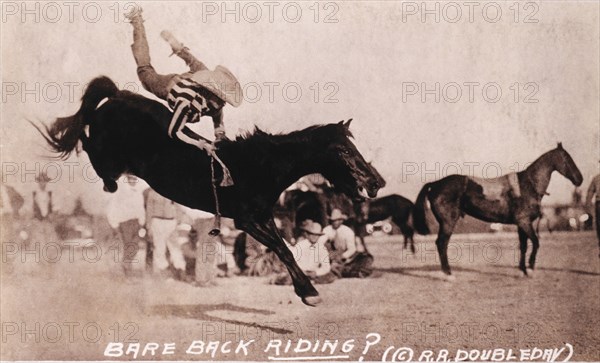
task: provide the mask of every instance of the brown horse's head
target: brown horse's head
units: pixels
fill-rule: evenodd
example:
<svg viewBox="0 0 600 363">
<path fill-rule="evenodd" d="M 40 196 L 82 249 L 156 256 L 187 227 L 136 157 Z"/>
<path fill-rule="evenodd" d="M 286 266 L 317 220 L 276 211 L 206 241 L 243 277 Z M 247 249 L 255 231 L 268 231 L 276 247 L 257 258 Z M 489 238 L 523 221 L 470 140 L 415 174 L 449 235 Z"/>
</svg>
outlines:
<svg viewBox="0 0 600 363">
<path fill-rule="evenodd" d="M 350 139 L 352 135 L 349 129 L 351 119 L 346 122 L 342 121 L 336 124 L 331 124 L 321 127 L 319 131 L 321 142 L 324 146 L 324 150 L 320 156 L 322 173 L 329 181 L 331 181 L 336 189 L 355 199 L 362 199 L 368 195 L 371 199 L 376 196 L 379 189 L 383 186 L 380 181 L 381 180 L 370 165 L 365 160 Z"/>
<path fill-rule="evenodd" d="M 563 148 L 562 143 L 559 142 L 556 148 L 548 153 L 551 154 L 553 166 L 555 170 L 568 179 L 576 186 L 580 186 L 583 182 L 583 178 L 581 173 L 574 161 L 568 152 Z"/>
</svg>

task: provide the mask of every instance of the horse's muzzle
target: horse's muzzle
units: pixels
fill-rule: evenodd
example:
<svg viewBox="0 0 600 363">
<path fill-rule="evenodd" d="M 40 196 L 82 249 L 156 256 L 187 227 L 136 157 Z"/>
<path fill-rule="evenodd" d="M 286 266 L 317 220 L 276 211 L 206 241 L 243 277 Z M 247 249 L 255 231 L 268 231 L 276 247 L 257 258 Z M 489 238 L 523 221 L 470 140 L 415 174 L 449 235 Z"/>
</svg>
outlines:
<svg viewBox="0 0 600 363">
<path fill-rule="evenodd" d="M 377 181 L 371 181 L 373 182 L 369 182 L 366 189 L 369 197 L 371 198 L 375 198 L 376 197 L 378 192 L 381 187 Z"/>
</svg>

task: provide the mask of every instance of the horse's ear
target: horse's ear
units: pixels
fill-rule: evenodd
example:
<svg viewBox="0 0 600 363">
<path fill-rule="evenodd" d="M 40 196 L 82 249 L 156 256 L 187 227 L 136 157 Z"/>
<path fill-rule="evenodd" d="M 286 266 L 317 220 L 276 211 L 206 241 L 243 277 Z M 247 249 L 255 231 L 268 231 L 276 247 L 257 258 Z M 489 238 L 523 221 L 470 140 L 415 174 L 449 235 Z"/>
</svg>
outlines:
<svg viewBox="0 0 600 363">
<path fill-rule="evenodd" d="M 346 123 L 343 123 L 343 126 L 347 129 L 349 129 L 350 125 L 350 124 L 353 119 L 348 119 L 350 120 L 346 121 Z"/>
<path fill-rule="evenodd" d="M 558 142 L 557 147 L 559 149 L 563 149 L 562 142 Z"/>
</svg>

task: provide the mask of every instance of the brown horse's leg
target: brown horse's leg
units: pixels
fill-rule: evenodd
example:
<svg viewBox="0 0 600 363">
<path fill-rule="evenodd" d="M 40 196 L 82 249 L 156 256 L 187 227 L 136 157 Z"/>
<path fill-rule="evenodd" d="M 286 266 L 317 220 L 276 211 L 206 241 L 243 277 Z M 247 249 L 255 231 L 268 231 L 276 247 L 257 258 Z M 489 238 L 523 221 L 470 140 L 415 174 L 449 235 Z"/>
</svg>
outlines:
<svg viewBox="0 0 600 363">
<path fill-rule="evenodd" d="M 527 236 L 532 242 L 532 251 L 529 260 L 529 267 L 533 270 L 535 266 L 537 252 L 539 248 L 539 240 L 535 230 L 532 225 L 531 223 L 530 223 L 523 227 L 522 228 L 524 232 L 525 232 Z"/>
<path fill-rule="evenodd" d="M 518 227 L 518 231 L 520 246 L 520 256 L 519 269 L 526 275 L 528 274 L 527 273 L 525 261 L 527 249 L 527 243 L 528 237 L 526 232 L 520 227 Z"/>
<path fill-rule="evenodd" d="M 451 275 L 451 272 L 448 260 L 447 251 L 450 238 L 457 222 L 461 215 L 461 213 L 458 201 L 454 202 L 435 200 L 431 202 L 432 210 L 439 224 L 438 238 L 436 240 L 436 244 L 440 258 L 443 272 L 448 275 Z"/>
<path fill-rule="evenodd" d="M 445 224 L 440 224 L 440 229 L 438 234 L 438 238 L 436 240 L 436 244 L 438 252 L 440 259 L 442 270 L 446 275 L 451 275 L 451 271 L 448 260 L 447 251 L 448 246 L 449 242 L 452 232 L 453 228 L 447 228 Z"/>
<path fill-rule="evenodd" d="M 410 243 L 410 248 L 412 253 L 415 254 L 415 249 L 413 235 L 414 237 L 414 230 L 405 222 L 400 222 L 400 223 L 393 220 L 396 225 L 398 225 L 403 235 L 404 239 L 404 245 L 403 247 L 405 250 Z"/>
<path fill-rule="evenodd" d="M 243 229 L 260 242 L 275 252 L 279 258 L 286 266 L 292 278 L 296 293 L 306 305 L 315 306 L 321 302 L 318 291 L 314 287 L 309 279 L 298 266 L 291 251 L 287 247 L 277 231 L 274 221 L 271 219 L 267 224 L 257 223 L 258 222 L 242 223 Z"/>
</svg>

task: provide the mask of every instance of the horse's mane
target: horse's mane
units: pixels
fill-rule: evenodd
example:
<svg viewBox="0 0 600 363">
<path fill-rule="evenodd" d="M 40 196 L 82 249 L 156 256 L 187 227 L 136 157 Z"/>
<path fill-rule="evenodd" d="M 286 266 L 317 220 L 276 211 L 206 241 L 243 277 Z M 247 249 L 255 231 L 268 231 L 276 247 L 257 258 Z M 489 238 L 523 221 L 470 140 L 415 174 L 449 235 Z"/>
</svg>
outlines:
<svg viewBox="0 0 600 363">
<path fill-rule="evenodd" d="M 316 132 L 322 131 L 334 133 L 335 124 L 320 124 L 307 127 L 301 130 L 297 130 L 287 133 L 280 132 L 278 133 L 271 133 L 263 130 L 255 125 L 253 130 L 243 131 L 232 140 L 226 140 L 223 144 L 234 143 L 241 145 L 252 145 L 257 146 L 261 144 L 280 145 L 293 141 L 310 141 Z M 145 110 L 150 110 L 152 103 L 159 103 L 164 106 L 164 104 L 127 90 L 120 90 L 116 95 L 128 104 L 136 106 Z M 354 137 L 348 128 L 343 127 L 339 127 L 347 137 Z M 154 117 L 158 116 L 156 113 L 148 112 Z M 172 111 L 168 110 L 170 116 L 172 116 Z"/>
<path fill-rule="evenodd" d="M 532 162 L 529 165 L 527 169 L 534 168 L 541 164 L 545 162 L 548 158 L 553 156 L 559 152 L 566 152 L 562 147 L 562 143 L 559 143 L 557 147 L 550 150 L 544 153 L 537 158 Z"/>
<path fill-rule="evenodd" d="M 320 131 L 327 132 L 334 132 L 335 124 L 320 124 L 307 127 L 305 129 L 293 131 L 288 133 L 278 132 L 280 133 L 271 133 L 263 130 L 255 125 L 253 130 L 243 131 L 232 140 L 225 140 L 224 144 L 236 143 L 240 146 L 252 145 L 256 147 L 262 145 L 280 145 L 285 144 L 291 141 L 310 141 L 316 132 Z M 153 117 L 158 117 L 159 115 L 149 110 L 153 107 L 155 107 L 154 103 L 159 103 L 165 107 L 163 103 L 126 90 L 120 90 L 116 96 L 130 105 L 140 108 L 145 111 L 150 111 L 147 113 Z M 354 137 L 348 128 L 340 127 L 345 133 L 346 137 Z M 168 111 L 169 116 L 173 116 L 171 110 Z"/>
<path fill-rule="evenodd" d="M 258 144 L 283 145 L 292 141 L 296 142 L 309 141 L 313 138 L 316 133 L 322 132 L 326 134 L 331 134 L 337 132 L 336 128 L 337 124 L 320 124 L 307 127 L 305 129 L 293 131 L 288 133 L 270 133 L 263 130 L 256 125 L 252 131 L 246 131 L 236 136 L 235 141 L 232 140 L 228 142 L 234 142 L 241 145 Z M 347 128 L 341 127 L 337 130 L 341 129 L 344 130 L 344 135 L 348 137 L 353 137 L 352 133 Z"/>
<path fill-rule="evenodd" d="M 75 115 L 57 119 L 50 127 L 34 125 L 46 140 L 53 150 L 62 158 L 68 157 L 71 152 L 78 149 L 80 139 L 86 137 L 82 134 L 84 127 L 89 124 L 100 101 L 105 98 L 116 100 L 143 113 L 145 117 L 152 118 L 156 125 L 165 124 L 163 118 L 172 117 L 172 113 L 164 103 L 127 90 L 119 90 L 110 78 L 102 76 L 93 80 L 88 86 L 82 98 L 82 105 L 80 109 Z M 282 145 L 292 142 L 314 141 L 317 136 L 325 141 L 344 135 L 348 137 L 353 137 L 350 131 L 340 124 L 325 124 L 310 126 L 304 129 L 287 133 L 269 133 L 257 127 L 250 131 L 244 132 L 233 139 L 221 142 L 223 148 L 241 148 L 242 150 L 261 149 Z"/>
</svg>

